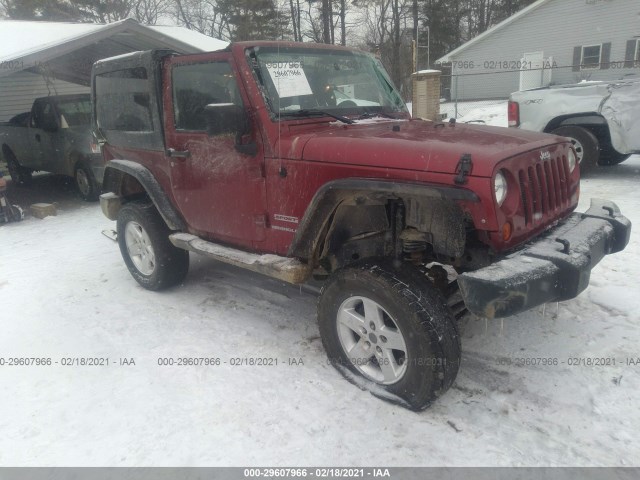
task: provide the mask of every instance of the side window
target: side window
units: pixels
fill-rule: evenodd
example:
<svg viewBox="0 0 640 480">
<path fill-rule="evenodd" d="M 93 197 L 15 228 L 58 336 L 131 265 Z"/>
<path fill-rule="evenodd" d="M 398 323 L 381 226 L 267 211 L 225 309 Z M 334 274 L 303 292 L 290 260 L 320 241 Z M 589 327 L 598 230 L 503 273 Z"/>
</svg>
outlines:
<svg viewBox="0 0 640 480">
<path fill-rule="evenodd" d="M 32 126 L 39 128 L 49 128 L 53 127 L 57 125 L 56 116 L 53 107 L 49 101 L 41 101 L 36 104 L 34 111 L 34 116 Z"/>
<path fill-rule="evenodd" d="M 153 132 L 153 127 L 150 96 L 146 68 L 139 67 L 101 74 L 96 77 L 96 114 L 98 127 L 105 130 L 111 130 L 131 132 Z"/>
<path fill-rule="evenodd" d="M 242 104 L 234 74 L 228 62 L 214 62 L 210 63 L 187 64 L 174 66 L 172 72 L 173 98 L 175 125 L 176 130 L 197 131 L 207 131 L 205 112 L 206 105 L 211 104 L 229 103 L 241 106 Z"/>
</svg>

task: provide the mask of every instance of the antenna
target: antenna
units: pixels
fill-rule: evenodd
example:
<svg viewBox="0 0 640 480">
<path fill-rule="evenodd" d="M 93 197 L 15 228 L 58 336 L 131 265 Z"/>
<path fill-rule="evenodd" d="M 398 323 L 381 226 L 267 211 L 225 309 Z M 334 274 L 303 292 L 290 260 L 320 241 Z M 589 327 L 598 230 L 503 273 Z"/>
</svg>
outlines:
<svg viewBox="0 0 640 480">
<path fill-rule="evenodd" d="M 278 155 L 279 165 L 278 172 L 280 177 L 283 178 L 283 170 L 281 150 L 281 122 L 280 89 L 276 88 L 278 99 L 277 103 L 278 135 L 278 141 L 277 139 L 278 147 Z M 280 60 L 280 40 L 277 43 L 277 55 L 278 63 Z M 277 19 L 279 25 L 280 23 L 280 10 L 278 7 L 277 12 Z M 283 27 L 280 24 L 281 32 Z M 279 84 L 279 78 L 278 81 Z"/>
</svg>

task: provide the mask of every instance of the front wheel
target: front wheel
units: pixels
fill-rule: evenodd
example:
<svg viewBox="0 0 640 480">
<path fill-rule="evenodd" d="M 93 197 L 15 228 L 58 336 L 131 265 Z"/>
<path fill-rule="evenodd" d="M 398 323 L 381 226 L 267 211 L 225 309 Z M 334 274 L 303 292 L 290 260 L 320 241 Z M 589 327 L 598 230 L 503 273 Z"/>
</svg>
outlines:
<svg viewBox="0 0 640 480">
<path fill-rule="evenodd" d="M 407 264 L 397 271 L 389 262 L 381 261 L 375 263 L 367 262 L 340 270 L 332 275 L 322 290 L 318 306 L 318 318 L 321 337 L 331 363 L 349 380 L 377 396 L 403 405 L 413 410 L 423 410 L 451 386 L 458 372 L 461 352 L 460 340 L 455 320 L 440 292 L 413 266 Z"/>
<path fill-rule="evenodd" d="M 98 186 L 92 171 L 85 162 L 79 162 L 75 168 L 74 178 L 78 192 L 83 200 L 88 201 L 95 201 L 98 197 Z"/>
<path fill-rule="evenodd" d="M 160 290 L 178 284 L 183 281 L 188 271 L 189 263 L 189 255 L 187 251 L 175 247 L 169 240 L 170 231 L 153 204 L 141 201 L 134 201 L 124 205 L 118 213 L 117 222 L 117 237 L 122 256 L 131 274 L 140 285 L 149 290 Z"/>
</svg>

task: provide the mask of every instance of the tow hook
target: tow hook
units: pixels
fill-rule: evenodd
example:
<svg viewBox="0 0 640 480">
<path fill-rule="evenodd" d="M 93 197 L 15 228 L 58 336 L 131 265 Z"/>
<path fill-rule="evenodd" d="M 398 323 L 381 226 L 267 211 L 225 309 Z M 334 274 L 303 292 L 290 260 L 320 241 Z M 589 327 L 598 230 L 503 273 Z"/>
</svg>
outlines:
<svg viewBox="0 0 640 480">
<path fill-rule="evenodd" d="M 556 238 L 555 241 L 563 245 L 563 250 L 561 251 L 565 254 L 569 254 L 570 252 L 570 243 L 568 240 L 560 238 Z"/>
</svg>

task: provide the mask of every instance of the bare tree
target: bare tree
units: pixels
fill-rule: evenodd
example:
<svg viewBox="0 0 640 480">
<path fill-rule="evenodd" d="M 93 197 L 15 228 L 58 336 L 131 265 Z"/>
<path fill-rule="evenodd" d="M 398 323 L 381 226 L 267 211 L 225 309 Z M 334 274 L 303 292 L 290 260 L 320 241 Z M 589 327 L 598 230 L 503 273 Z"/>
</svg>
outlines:
<svg viewBox="0 0 640 480">
<path fill-rule="evenodd" d="M 301 38 L 305 38 L 316 43 L 324 43 L 324 30 L 322 13 L 321 9 L 315 7 L 311 1 L 306 1 L 306 10 L 303 12 L 301 26 Z"/>
<path fill-rule="evenodd" d="M 170 0 L 135 0 L 133 11 L 134 16 L 137 21 L 144 24 L 153 25 L 157 24 L 159 20 L 170 12 L 171 8 L 171 4 Z"/>
<path fill-rule="evenodd" d="M 186 28 L 197 31 L 206 35 L 225 40 L 231 40 L 231 33 L 228 12 L 223 12 L 216 0 L 174 0 L 175 15 L 178 23 Z"/>
<path fill-rule="evenodd" d="M 338 15 L 340 27 L 340 45 L 346 45 L 347 39 L 347 32 L 346 28 L 347 24 L 346 22 L 347 10 L 347 4 L 346 0 L 339 0 L 339 6 Z"/>
<path fill-rule="evenodd" d="M 293 31 L 294 41 L 300 42 L 302 41 L 301 22 L 300 0 L 289 0 L 291 16 L 292 27 Z"/>
</svg>

